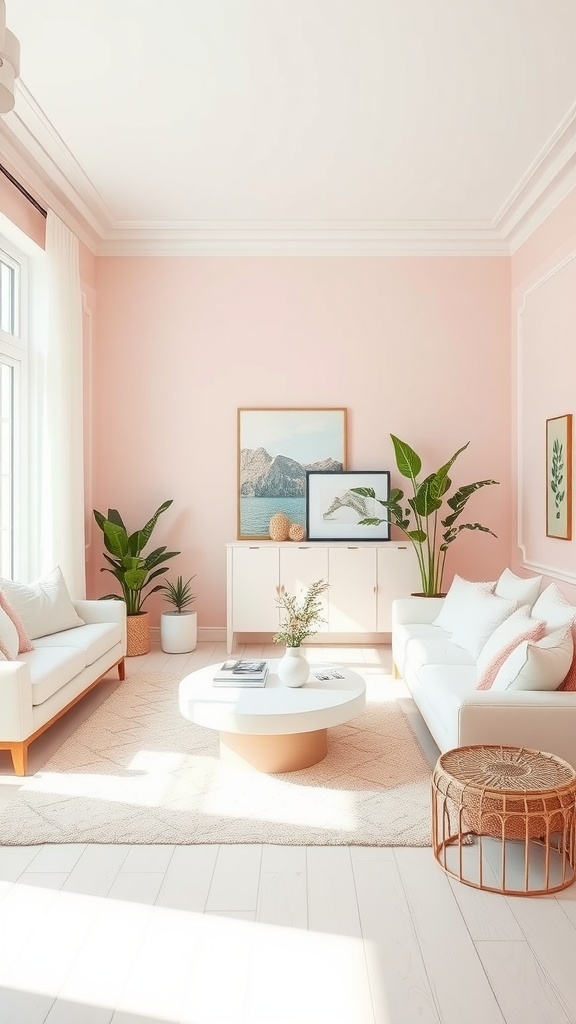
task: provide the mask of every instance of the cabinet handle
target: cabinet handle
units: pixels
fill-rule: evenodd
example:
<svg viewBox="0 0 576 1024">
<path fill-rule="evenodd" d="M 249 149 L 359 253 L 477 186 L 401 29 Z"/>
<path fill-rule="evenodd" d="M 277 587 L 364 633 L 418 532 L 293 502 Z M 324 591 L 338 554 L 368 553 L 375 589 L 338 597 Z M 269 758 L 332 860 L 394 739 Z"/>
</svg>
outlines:
<svg viewBox="0 0 576 1024">
<path fill-rule="evenodd" d="M 259 550 L 260 548 L 259 544 L 254 546 L 249 546 L 249 550 Z"/>
<path fill-rule="evenodd" d="M 310 546 L 308 545 L 304 546 L 298 546 L 298 550 L 308 550 Z"/>
<path fill-rule="evenodd" d="M 358 546 L 348 546 L 347 549 L 350 550 L 358 550 Z"/>
</svg>

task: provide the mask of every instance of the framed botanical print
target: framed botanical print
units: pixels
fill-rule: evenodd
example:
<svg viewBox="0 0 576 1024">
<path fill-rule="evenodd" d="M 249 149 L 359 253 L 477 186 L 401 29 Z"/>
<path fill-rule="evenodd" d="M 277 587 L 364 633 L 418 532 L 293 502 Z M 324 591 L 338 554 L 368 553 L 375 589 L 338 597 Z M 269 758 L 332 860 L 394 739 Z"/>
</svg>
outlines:
<svg viewBox="0 0 576 1024">
<path fill-rule="evenodd" d="M 546 419 L 546 536 L 570 541 L 572 537 L 572 413 Z"/>
</svg>

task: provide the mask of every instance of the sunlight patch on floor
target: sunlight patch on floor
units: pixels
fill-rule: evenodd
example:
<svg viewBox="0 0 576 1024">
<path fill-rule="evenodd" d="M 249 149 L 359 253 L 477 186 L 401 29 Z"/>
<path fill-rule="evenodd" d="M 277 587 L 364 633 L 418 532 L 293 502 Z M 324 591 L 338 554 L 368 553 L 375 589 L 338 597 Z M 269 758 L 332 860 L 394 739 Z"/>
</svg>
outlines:
<svg viewBox="0 0 576 1024">
<path fill-rule="evenodd" d="M 236 1019 L 244 998 L 250 999 L 252 1021 L 268 1020 L 272 1005 L 280 1021 L 300 1019 L 304 1000 L 314 1019 L 322 1020 L 327 990 L 350 1013 L 346 1019 L 366 1019 L 366 963 L 363 940 L 358 936 L 320 933 L 251 921 L 40 888 L 15 883 L 3 901 L 4 928 L 0 937 L 0 985 L 12 995 L 16 1007 L 26 994 L 41 995 L 79 1006 L 84 1007 L 108 1007 L 172 1024 L 184 1018 L 202 1024 L 218 1020 Z M 15 942 L 11 940 L 11 923 L 20 920 Z"/>
</svg>

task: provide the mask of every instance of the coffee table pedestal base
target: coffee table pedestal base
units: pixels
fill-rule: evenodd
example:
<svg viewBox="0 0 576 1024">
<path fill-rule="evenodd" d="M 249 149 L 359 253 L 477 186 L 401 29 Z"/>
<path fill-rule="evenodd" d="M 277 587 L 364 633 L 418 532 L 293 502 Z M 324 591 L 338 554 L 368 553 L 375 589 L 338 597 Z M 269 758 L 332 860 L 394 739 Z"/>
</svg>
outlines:
<svg viewBox="0 0 576 1024">
<path fill-rule="evenodd" d="M 220 758 L 224 763 L 252 768 L 264 773 L 282 773 L 305 769 L 321 761 L 327 755 L 327 728 L 314 731 L 296 734 L 262 735 L 248 735 L 237 733 L 220 732 Z"/>
</svg>

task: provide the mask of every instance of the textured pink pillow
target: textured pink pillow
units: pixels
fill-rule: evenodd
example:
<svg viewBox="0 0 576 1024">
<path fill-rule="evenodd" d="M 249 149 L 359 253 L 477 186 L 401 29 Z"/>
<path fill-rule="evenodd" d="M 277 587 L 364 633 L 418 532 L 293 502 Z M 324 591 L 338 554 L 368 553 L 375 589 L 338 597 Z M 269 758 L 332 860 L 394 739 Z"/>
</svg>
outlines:
<svg viewBox="0 0 576 1024">
<path fill-rule="evenodd" d="M 572 627 L 572 633 L 574 644 L 574 651 L 575 651 L 571 666 L 562 684 L 558 689 L 560 691 L 576 691 L 576 626 L 573 622 Z"/>
<path fill-rule="evenodd" d="M 19 615 L 12 607 L 7 600 L 4 593 L 0 590 L 0 606 L 13 622 L 18 634 L 19 649 L 18 654 L 27 653 L 33 651 L 34 649 L 30 639 L 27 634 L 22 621 Z"/>
<path fill-rule="evenodd" d="M 13 660 L 10 655 L 7 649 L 0 639 L 0 653 L 4 659 L 9 661 Z"/>
<path fill-rule="evenodd" d="M 534 621 L 533 624 L 527 626 L 523 632 L 511 638 L 507 644 L 500 650 L 494 658 L 487 666 L 482 673 L 476 687 L 477 690 L 486 690 L 490 689 L 498 673 L 507 659 L 521 642 L 527 641 L 533 643 L 543 638 L 545 634 L 545 623 L 541 621 Z"/>
</svg>

